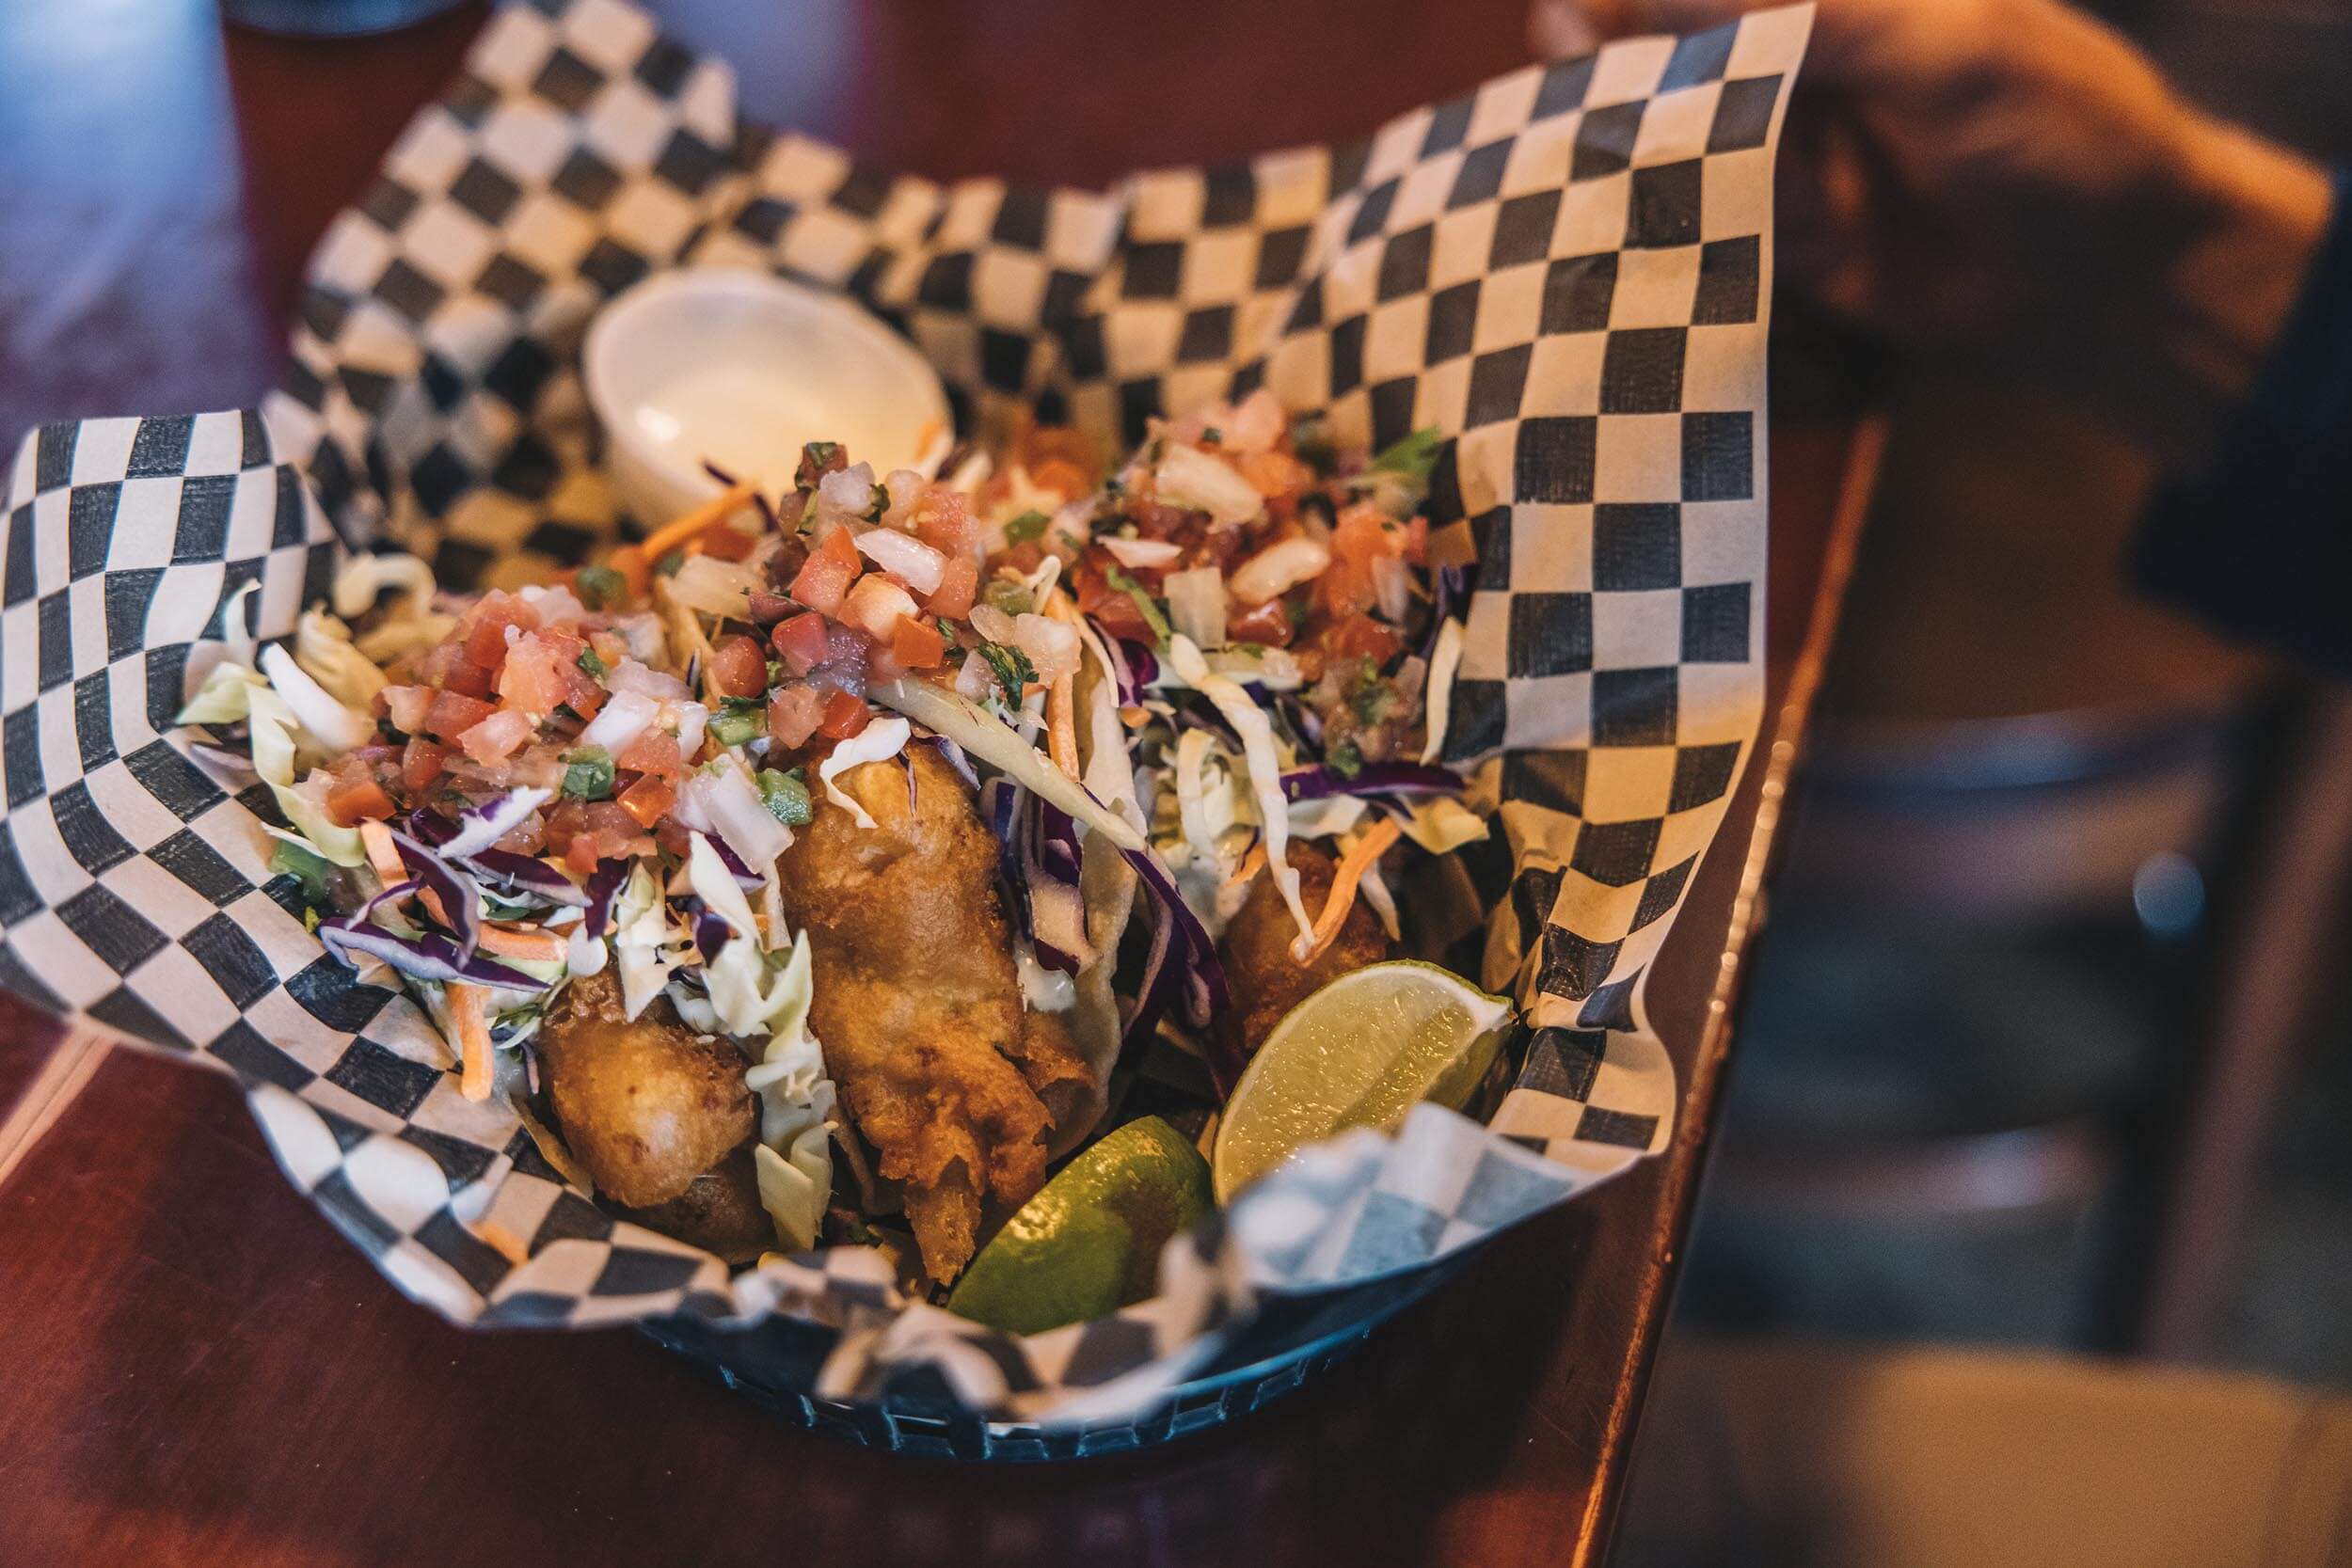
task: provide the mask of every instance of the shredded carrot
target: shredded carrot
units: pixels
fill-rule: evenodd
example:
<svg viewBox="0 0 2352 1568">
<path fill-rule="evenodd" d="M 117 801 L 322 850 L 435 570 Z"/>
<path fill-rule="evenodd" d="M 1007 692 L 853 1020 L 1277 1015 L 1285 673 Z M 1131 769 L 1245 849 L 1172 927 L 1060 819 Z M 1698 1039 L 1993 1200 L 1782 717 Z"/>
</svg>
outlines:
<svg viewBox="0 0 2352 1568">
<path fill-rule="evenodd" d="M 513 1264 L 519 1266 L 529 1260 L 528 1245 L 515 1232 L 495 1220 L 484 1220 L 475 1227 L 475 1235 Z"/>
<path fill-rule="evenodd" d="M 453 980 L 446 983 L 445 991 L 461 1051 L 461 1092 L 467 1099 L 479 1101 L 488 1099 L 492 1085 L 492 1050 L 486 1020 L 485 990 L 482 986 Z"/>
<path fill-rule="evenodd" d="M 382 821 L 368 819 L 359 823 L 358 830 L 369 863 L 387 888 L 407 879 L 407 874 L 392 842 L 389 831 Z"/>
<path fill-rule="evenodd" d="M 635 546 L 624 546 L 612 551 L 605 563 L 622 575 L 632 595 L 643 595 L 648 589 L 651 573 L 651 562 L 643 549 Z"/>
<path fill-rule="evenodd" d="M 411 879 L 392 842 L 389 830 L 380 821 L 363 820 L 359 827 L 364 849 L 372 866 L 388 888 Z M 450 924 L 449 917 L 436 892 L 430 888 L 420 887 L 416 895 L 428 911 L 445 925 Z"/>
<path fill-rule="evenodd" d="M 672 548 L 682 546 L 713 523 L 726 518 L 752 502 L 757 487 L 749 482 L 740 482 L 659 529 L 638 546 L 647 562 L 657 562 Z"/>
<path fill-rule="evenodd" d="M 1263 839 L 1253 845 L 1247 856 L 1232 876 L 1225 880 L 1224 888 L 1236 889 L 1247 885 L 1265 867 L 1267 860 Z"/>
<path fill-rule="evenodd" d="M 1337 863 L 1331 891 L 1313 927 L 1311 946 L 1302 956 L 1295 943 L 1294 955 L 1301 963 L 1311 962 L 1330 945 L 1352 907 L 1364 873 L 1400 836 L 1400 830 L 1394 820 L 1384 817 L 1363 834 Z"/>
<path fill-rule="evenodd" d="M 1080 771 L 1074 723 L 1074 675 L 1064 674 L 1056 678 L 1048 688 L 1047 708 L 1049 753 L 1056 766 L 1073 781 L 1079 779 Z"/>
<path fill-rule="evenodd" d="M 534 960 L 561 960 L 565 957 L 569 944 L 564 938 L 542 929 L 512 929 L 485 923 L 479 927 L 477 946 L 482 950 L 494 955 Z"/>
</svg>

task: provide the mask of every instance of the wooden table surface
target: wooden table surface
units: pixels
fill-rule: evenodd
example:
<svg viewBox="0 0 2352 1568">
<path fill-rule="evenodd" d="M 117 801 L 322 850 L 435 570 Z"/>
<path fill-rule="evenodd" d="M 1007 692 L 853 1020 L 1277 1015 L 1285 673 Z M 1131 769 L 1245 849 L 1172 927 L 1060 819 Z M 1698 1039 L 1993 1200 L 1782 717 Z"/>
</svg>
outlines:
<svg viewBox="0 0 2352 1568">
<path fill-rule="evenodd" d="M 400 1299 L 280 1178 L 230 1084 L 164 1060 L 85 1044 L 4 1002 L 0 1010 L 0 1561 L 52 1564 L 573 1564 L 759 1561 L 1541 1564 L 1600 1560 L 1697 1178 L 1771 826 L 1836 612 L 1877 444 L 1854 423 L 1851 367 L 1784 315 L 1775 341 L 1767 734 L 1658 968 L 1650 995 L 1690 1099 L 1670 1154 L 1503 1239 L 1327 1379 L 1232 1427 L 1140 1456 L 1022 1470 L 898 1460 L 782 1430 L 635 1335 L 463 1335 Z M 278 374 L 280 331 L 305 252 L 414 108 L 444 84 L 482 18 L 477 7 L 381 40 L 310 44 L 223 29 L 207 0 L 12 0 L 0 9 L 0 442 L 40 419 L 248 404 Z M 684 38 L 736 60 L 747 109 L 909 170 L 1097 182 L 1137 165 L 1200 161 L 1353 132 L 1522 62 L 1520 0 L 1194 0 L 1105 8 L 1074 0 L 677 0 L 655 7 Z"/>
</svg>

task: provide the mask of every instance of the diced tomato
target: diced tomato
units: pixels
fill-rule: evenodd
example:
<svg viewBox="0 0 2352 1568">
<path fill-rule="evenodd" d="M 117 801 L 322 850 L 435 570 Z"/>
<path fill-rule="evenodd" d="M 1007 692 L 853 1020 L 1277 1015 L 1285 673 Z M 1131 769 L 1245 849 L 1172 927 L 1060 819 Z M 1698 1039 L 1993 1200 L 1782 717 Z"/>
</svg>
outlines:
<svg viewBox="0 0 2352 1568">
<path fill-rule="evenodd" d="M 539 716 L 549 715 L 564 701 L 569 688 L 562 675 L 564 642 L 571 642 L 571 662 L 577 662 L 579 642 L 571 639 L 557 640 L 552 634 L 533 633 L 522 636 L 512 646 L 499 673 L 496 689 L 502 704 L 510 709 Z"/>
<path fill-rule="evenodd" d="M 1303 463 L 1289 454 L 1270 450 L 1242 454 L 1237 460 L 1238 470 L 1263 497 L 1273 498 L 1303 487 L 1312 475 Z"/>
<path fill-rule="evenodd" d="M 617 804 L 642 827 L 651 829 L 670 812 L 678 798 L 676 788 L 670 782 L 656 774 L 647 771 L 618 797 Z"/>
<path fill-rule="evenodd" d="M 1406 523 L 1405 547 L 1402 553 L 1407 562 L 1417 566 L 1426 564 L 1426 548 L 1429 527 L 1428 519 L 1422 515 L 1417 515 Z"/>
<path fill-rule="evenodd" d="M 767 659 L 760 643 L 750 636 L 738 633 L 723 637 L 715 644 L 709 669 L 710 679 L 722 695 L 739 697 L 758 696 L 767 687 Z"/>
<path fill-rule="evenodd" d="M 1372 607 L 1377 601 L 1370 564 L 1375 559 L 1401 553 L 1406 544 L 1405 531 L 1393 527 L 1377 508 L 1366 503 L 1358 503 L 1341 514 L 1330 541 L 1332 562 L 1316 582 L 1316 601 L 1333 620 L 1343 620 Z"/>
<path fill-rule="evenodd" d="M 1404 646 L 1405 639 L 1396 629 L 1367 615 L 1357 614 L 1324 630 L 1316 640 L 1328 658 L 1364 657 L 1373 660 L 1375 666 L 1383 666 Z"/>
<path fill-rule="evenodd" d="M 853 737 L 865 729 L 872 717 L 871 707 L 863 698 L 836 689 L 827 696 L 819 727 L 820 733 L 831 738 L 843 739 Z"/>
<path fill-rule="evenodd" d="M 978 579 L 978 563 L 968 555 L 954 555 L 947 560 L 939 588 L 923 599 L 924 606 L 930 613 L 946 619 L 961 620 L 969 615 L 977 594 Z"/>
<path fill-rule="evenodd" d="M 506 631 L 510 625 L 524 631 L 536 630 L 540 619 L 533 607 L 502 590 L 493 590 L 469 609 L 460 625 L 466 657 L 470 663 L 494 671 L 505 658 L 508 645 Z"/>
<path fill-rule="evenodd" d="M 647 727 L 613 758 L 616 768 L 660 777 L 675 782 L 686 776 L 687 768 L 676 736 L 656 727 Z"/>
<path fill-rule="evenodd" d="M 698 537 L 703 551 L 721 561 L 740 562 L 749 558 L 757 543 L 753 536 L 725 519 L 707 527 Z"/>
<path fill-rule="evenodd" d="M 863 561 L 846 527 L 834 529 L 814 551 L 794 578 L 789 590 L 790 596 L 805 606 L 829 615 L 837 613 L 852 584 L 863 570 Z"/>
<path fill-rule="evenodd" d="M 912 518 L 917 539 L 950 557 L 966 556 L 977 558 L 981 544 L 979 524 L 973 515 L 966 496 L 940 486 L 927 490 L 917 502 Z"/>
<path fill-rule="evenodd" d="M 1037 488 L 1057 492 L 1068 501 L 1083 498 L 1092 487 L 1086 471 L 1076 463 L 1066 458 L 1053 457 L 1038 463 L 1030 468 L 1029 479 Z"/>
<path fill-rule="evenodd" d="M 796 675 L 805 674 L 828 657 L 827 624 L 822 616 L 813 612 L 803 612 L 779 623 L 771 634 L 771 643 L 790 673 Z"/>
<path fill-rule="evenodd" d="M 536 855 L 544 849 L 546 837 L 545 823 L 540 814 L 534 812 L 497 842 L 496 847 L 518 854 Z"/>
<path fill-rule="evenodd" d="M 774 744 L 787 750 L 796 749 L 805 743 L 821 722 L 826 704 L 825 695 L 813 686 L 796 682 L 778 688 L 771 696 L 768 707 L 768 725 L 770 737 Z"/>
<path fill-rule="evenodd" d="M 1277 647 L 1287 646 L 1293 639 L 1294 629 L 1286 604 L 1279 597 L 1256 606 L 1228 609 L 1227 635 L 1232 641 Z"/>
<path fill-rule="evenodd" d="M 458 743 L 471 760 L 485 765 L 502 761 L 532 737 L 536 727 L 530 716 L 511 710 L 499 710 L 458 735 Z"/>
<path fill-rule="evenodd" d="M 491 704 L 453 690 L 445 690 L 436 694 L 426 716 L 420 728 L 424 733 L 444 742 L 455 742 L 466 732 L 488 718 L 497 711 Z"/>
<path fill-rule="evenodd" d="M 749 616 L 753 623 L 763 627 L 771 627 L 795 613 L 795 606 L 783 595 L 754 589 L 749 594 Z"/>
<path fill-rule="evenodd" d="M 444 689 L 476 699 L 487 699 L 494 689 L 494 677 L 491 669 L 474 664 L 463 657 L 461 649 L 460 656 L 450 668 L 441 685 Z"/>
<path fill-rule="evenodd" d="M 329 816 L 339 826 L 351 827 L 364 819 L 383 820 L 391 816 L 395 809 L 394 802 L 383 787 L 372 779 L 336 785 L 327 792 L 326 808 Z"/>
<path fill-rule="evenodd" d="M 414 736 L 407 741 L 402 759 L 402 780 L 404 787 L 412 795 L 422 791 L 440 776 L 449 751 L 446 747 L 421 736 Z"/>
<path fill-rule="evenodd" d="M 422 727 L 437 694 L 431 688 L 418 686 L 387 686 L 382 692 L 386 712 L 394 727 L 405 734 L 413 735 Z"/>
<path fill-rule="evenodd" d="M 925 670 L 936 668 L 945 660 L 946 641 L 936 627 L 910 617 L 902 617 L 897 624 L 891 644 L 891 652 L 899 663 L 908 670 Z"/>
<path fill-rule="evenodd" d="M 1123 590 L 1110 588 L 1103 572 L 1091 563 L 1082 563 L 1073 576 L 1073 586 L 1081 610 L 1097 622 L 1103 630 L 1121 640 L 1150 643 L 1155 641 L 1156 634 L 1131 595 Z"/>
<path fill-rule="evenodd" d="M 1046 558 L 1043 546 L 1036 540 L 1025 540 L 1012 545 L 994 558 L 998 562 L 1025 576 L 1034 573 Z"/>
<path fill-rule="evenodd" d="M 568 799 L 547 815 L 545 833 L 546 848 L 563 857 L 568 869 L 580 876 L 591 874 L 601 860 L 626 857 L 652 847 L 641 825 L 615 801 L 584 802 Z"/>
<path fill-rule="evenodd" d="M 662 851 L 683 861 L 691 854 L 691 833 L 684 824 L 672 816 L 663 820 L 655 832 L 653 841 Z"/>
</svg>

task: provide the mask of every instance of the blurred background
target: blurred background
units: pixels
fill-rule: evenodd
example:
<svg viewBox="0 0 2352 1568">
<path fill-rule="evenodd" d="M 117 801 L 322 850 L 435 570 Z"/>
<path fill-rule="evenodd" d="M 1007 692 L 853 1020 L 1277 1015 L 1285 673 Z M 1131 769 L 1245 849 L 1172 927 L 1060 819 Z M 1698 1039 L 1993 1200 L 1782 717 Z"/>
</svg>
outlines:
<svg viewBox="0 0 2352 1568">
<path fill-rule="evenodd" d="M 2155 1354 L 2342 1385 L 2352 1373 L 2352 1011 L 2344 957 L 2352 734 L 2343 695 L 2213 641 L 2195 625 L 2131 594 L 2122 559 L 2152 477 L 2146 459 L 2027 388 L 1975 382 L 1932 363 L 1890 366 L 1891 445 L 1731 1063 L 1731 1089 L 1678 1302 L 1681 1325 L 1723 1332 L 1991 1342 Z M 2352 156 L 2352 7 L 2342 0 L 2128 0 L 2091 7 L 2141 42 L 2193 98 L 2327 161 Z"/>
</svg>

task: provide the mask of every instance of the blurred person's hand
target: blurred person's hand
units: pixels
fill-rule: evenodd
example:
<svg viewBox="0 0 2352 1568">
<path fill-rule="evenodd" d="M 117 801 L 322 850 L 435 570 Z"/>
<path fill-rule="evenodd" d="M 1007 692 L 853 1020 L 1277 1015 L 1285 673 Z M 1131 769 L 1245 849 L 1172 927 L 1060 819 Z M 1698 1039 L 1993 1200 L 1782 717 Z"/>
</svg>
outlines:
<svg viewBox="0 0 2352 1568">
<path fill-rule="evenodd" d="M 1979 360 L 2074 395 L 2177 458 L 2196 452 L 2251 376 L 2284 320 L 2329 212 L 2330 183 L 2314 165 L 2191 106 L 2122 37 L 2058 0 L 1819 0 L 1804 87 L 1785 148 L 1778 261 L 1787 279 L 1832 309 L 1896 340 Z M 1624 33 L 1698 31 L 1778 0 L 1534 0 L 1530 33 L 1540 54 L 1570 56 Z"/>
</svg>

